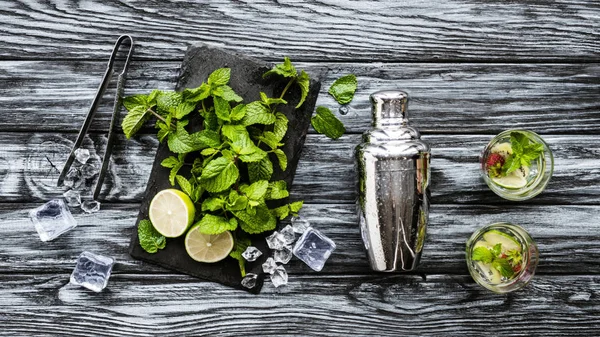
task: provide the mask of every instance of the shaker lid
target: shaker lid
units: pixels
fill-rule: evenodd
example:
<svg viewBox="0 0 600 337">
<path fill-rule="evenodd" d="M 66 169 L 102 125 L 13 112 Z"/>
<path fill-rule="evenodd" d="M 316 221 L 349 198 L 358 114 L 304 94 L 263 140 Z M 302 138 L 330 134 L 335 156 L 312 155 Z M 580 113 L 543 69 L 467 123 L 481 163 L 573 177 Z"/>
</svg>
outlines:
<svg viewBox="0 0 600 337">
<path fill-rule="evenodd" d="M 405 125 L 408 123 L 407 114 L 408 95 L 406 92 L 399 90 L 381 90 L 370 95 L 370 99 L 372 104 L 372 111 L 373 123 L 376 126 L 391 125 L 396 125 L 400 124 Z"/>
</svg>

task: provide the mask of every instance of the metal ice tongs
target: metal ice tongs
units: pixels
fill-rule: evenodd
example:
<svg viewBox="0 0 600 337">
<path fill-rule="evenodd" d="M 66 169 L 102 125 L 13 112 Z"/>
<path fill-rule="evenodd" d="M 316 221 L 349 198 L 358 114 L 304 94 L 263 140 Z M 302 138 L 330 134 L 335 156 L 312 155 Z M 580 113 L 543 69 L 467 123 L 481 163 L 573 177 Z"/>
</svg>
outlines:
<svg viewBox="0 0 600 337">
<path fill-rule="evenodd" d="M 126 75 L 133 51 L 134 45 L 132 37 L 128 35 L 122 35 L 117 39 L 109 60 L 104 76 L 91 105 L 85 120 L 63 169 L 58 179 L 57 186 L 61 186 L 75 159 L 75 151 L 80 147 L 91 124 L 98 107 L 100 101 L 109 83 L 110 78 L 113 73 L 113 67 L 116 55 L 123 42 L 129 40 L 130 44 L 129 51 L 122 70 L 118 75 L 117 86 L 113 109 L 113 112 L 108 135 L 107 146 L 102 160 L 102 164 L 93 194 L 93 199 L 96 200 L 101 190 L 103 182 L 108 166 L 114 140 L 115 126 L 120 116 L 120 109 Z"/>
</svg>

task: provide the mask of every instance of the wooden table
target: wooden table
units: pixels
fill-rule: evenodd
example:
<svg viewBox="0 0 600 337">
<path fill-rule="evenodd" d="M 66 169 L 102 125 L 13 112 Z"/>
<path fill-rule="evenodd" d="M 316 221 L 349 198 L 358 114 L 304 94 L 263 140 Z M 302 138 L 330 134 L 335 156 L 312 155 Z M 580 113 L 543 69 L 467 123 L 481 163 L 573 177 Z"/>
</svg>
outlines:
<svg viewBox="0 0 600 337">
<path fill-rule="evenodd" d="M 596 0 L 518 1 L 432 1 L 224 1 L 59 1 L 11 0 L 0 3 L 0 335 L 21 336 L 54 334 L 63 336 L 196 335 L 248 336 L 313 335 L 323 336 L 374 335 L 493 335 L 590 336 L 600 334 L 600 151 L 597 143 L 600 132 L 600 5 Z M 53 242 L 41 243 L 27 217 L 28 210 L 64 192 L 54 184 L 102 75 L 108 55 L 118 34 L 133 34 L 138 45 L 126 87 L 127 94 L 174 88 L 181 60 L 188 43 L 201 41 L 276 63 L 286 54 L 304 69 L 329 68 L 318 103 L 335 109 L 337 105 L 325 91 L 338 76 L 354 72 L 359 78 L 359 90 L 346 115 L 340 117 L 349 132 L 336 142 L 313 132 L 308 136 L 293 188 L 293 198 L 306 200 L 305 215 L 339 246 L 321 273 L 314 273 L 296 259 L 289 264 L 289 286 L 277 289 L 268 284 L 258 296 L 164 270 L 132 259 L 126 250 L 158 142 L 151 131 L 128 142 L 120 135 L 112 158 L 109 176 L 101 196 L 102 210 L 94 215 L 74 214 L 80 226 Z M 370 271 L 363 250 L 353 203 L 356 197 L 352 150 L 370 124 L 368 94 L 383 88 L 402 88 L 411 94 L 410 117 L 433 147 L 433 205 L 421 268 L 410 274 L 377 274 Z M 493 194 L 478 175 L 478 153 L 494 134 L 514 126 L 539 132 L 549 143 L 555 155 L 555 173 L 546 191 L 528 202 L 510 203 Z M 494 295 L 475 284 L 467 272 L 464 257 L 465 240 L 477 228 L 498 221 L 513 221 L 528 229 L 539 245 L 541 260 L 534 282 L 521 291 L 506 295 Z M 107 289 L 100 295 L 68 284 L 77 255 L 84 249 L 112 256 L 118 261 Z M 103 152 L 112 99 L 108 94 L 84 146 Z"/>
</svg>

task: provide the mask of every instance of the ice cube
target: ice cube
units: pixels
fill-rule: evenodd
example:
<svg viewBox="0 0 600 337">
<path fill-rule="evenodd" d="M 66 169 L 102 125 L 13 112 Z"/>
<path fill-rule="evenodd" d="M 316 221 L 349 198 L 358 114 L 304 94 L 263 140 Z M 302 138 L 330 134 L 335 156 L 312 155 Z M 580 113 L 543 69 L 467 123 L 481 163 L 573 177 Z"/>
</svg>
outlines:
<svg viewBox="0 0 600 337">
<path fill-rule="evenodd" d="M 275 287 L 279 287 L 288 283 L 288 275 L 284 267 L 282 266 L 278 266 L 271 275 L 270 277 L 272 282 Z"/>
<path fill-rule="evenodd" d="M 62 234 L 76 227 L 77 224 L 72 215 L 62 200 L 56 199 L 57 200 L 52 200 L 41 206 L 30 211 L 29 215 L 42 241 L 50 241 L 56 238 Z"/>
<path fill-rule="evenodd" d="M 96 292 L 102 291 L 107 285 L 114 263 L 114 259 L 110 257 L 94 254 L 90 252 L 84 251 L 78 258 L 76 266 L 70 278 L 70 283 L 82 286 Z"/>
<path fill-rule="evenodd" d="M 242 279 L 241 283 L 243 287 L 250 289 L 255 287 L 257 282 L 258 275 L 253 273 L 249 273 Z"/>
<path fill-rule="evenodd" d="M 334 242 L 319 231 L 311 227 L 299 238 L 294 247 L 293 252 L 294 255 L 305 263 L 311 268 L 316 271 L 321 271 L 326 261 L 334 250 L 335 250 L 336 246 Z"/>
<path fill-rule="evenodd" d="M 89 213 L 94 213 L 100 210 L 100 202 L 93 200 L 86 200 L 81 203 L 81 208 L 84 212 Z"/>
<path fill-rule="evenodd" d="M 289 246 L 285 246 L 280 249 L 275 251 L 274 254 L 274 260 L 279 263 L 286 264 L 291 260 L 292 256 L 292 249 L 291 245 L 287 245 Z"/>
<path fill-rule="evenodd" d="M 253 246 L 248 246 L 246 250 L 242 253 L 242 255 L 244 258 L 246 260 L 250 262 L 256 261 L 257 258 L 262 255 L 262 252 L 255 247 Z"/>
<path fill-rule="evenodd" d="M 84 182 L 84 180 L 82 176 L 80 171 L 76 168 L 71 168 L 67 174 L 64 179 L 64 185 L 73 189 L 78 189 Z"/>
<path fill-rule="evenodd" d="M 68 205 L 69 206 L 73 207 L 78 206 L 81 204 L 81 198 L 80 193 L 74 190 L 70 190 L 64 193 L 63 194 L 63 198 L 64 197 Z"/>
<path fill-rule="evenodd" d="M 277 266 L 276 262 L 275 261 L 272 257 L 270 257 L 262 264 L 262 268 L 264 273 L 273 274 Z"/>
<path fill-rule="evenodd" d="M 283 228 L 280 232 L 286 245 L 290 245 L 294 243 L 296 238 L 295 235 L 295 233 L 291 225 L 287 225 L 287 226 Z"/>
<path fill-rule="evenodd" d="M 93 177 L 98 174 L 101 168 L 101 159 L 99 156 L 95 155 L 90 157 L 86 164 L 81 167 L 80 170 L 84 178 L 88 179 Z"/>
<path fill-rule="evenodd" d="M 285 242 L 284 238 L 279 232 L 275 231 L 270 235 L 270 236 L 266 237 L 266 241 L 270 249 L 281 249 L 281 247 L 285 246 Z"/>
<path fill-rule="evenodd" d="M 79 148 L 74 151 L 75 158 L 76 160 L 82 164 L 86 164 L 86 163 L 90 157 L 90 153 L 89 150 L 83 148 Z"/>
<path fill-rule="evenodd" d="M 303 234 L 310 226 L 310 222 L 308 220 L 301 216 L 293 216 L 291 220 L 292 226 L 295 233 Z"/>
</svg>

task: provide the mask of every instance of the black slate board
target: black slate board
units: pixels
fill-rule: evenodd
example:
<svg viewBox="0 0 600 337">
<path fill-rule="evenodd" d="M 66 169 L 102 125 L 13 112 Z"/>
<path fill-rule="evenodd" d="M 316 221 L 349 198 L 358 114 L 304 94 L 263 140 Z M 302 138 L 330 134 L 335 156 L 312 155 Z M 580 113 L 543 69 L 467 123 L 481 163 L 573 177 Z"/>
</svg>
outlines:
<svg viewBox="0 0 600 337">
<path fill-rule="evenodd" d="M 139 244 L 137 233 L 137 226 L 141 220 L 149 218 L 147 214 L 150 201 L 160 190 L 172 187 L 168 181 L 169 169 L 160 166 L 161 161 L 172 154 L 165 142 L 159 145 L 144 197 L 130 244 L 130 254 L 134 258 L 197 277 L 254 293 L 259 293 L 262 287 L 264 278 L 261 265 L 270 253 L 263 238 L 270 233 L 252 236 L 252 244 L 264 253 L 256 262 L 247 263 L 246 271 L 258 274 L 259 278 L 256 287 L 248 289 L 241 286 L 241 277 L 237 261 L 229 257 L 220 262 L 211 264 L 196 262 L 188 256 L 184 246 L 184 238 L 168 239 L 166 248 L 155 254 L 150 254 L 144 251 Z M 207 79 L 209 74 L 217 68 L 226 67 L 231 68 L 231 80 L 229 85 L 248 102 L 260 99 L 259 92 L 264 92 L 270 97 L 279 96 L 288 81 L 271 78 L 263 79 L 261 75 L 273 66 L 255 59 L 202 44 L 198 44 L 188 48 L 182 64 L 180 76 L 176 90 L 181 90 L 198 86 Z M 283 149 L 289 159 L 286 172 L 279 170 L 276 159 L 272 158 L 274 165 L 273 180 L 285 180 L 291 190 L 294 176 L 320 88 L 320 81 L 311 79 L 309 95 L 300 110 L 294 108 L 300 97 L 298 89 L 289 90 L 285 97 L 289 104 L 278 109 L 289 118 L 288 132 L 283 140 L 285 145 Z M 190 123 L 193 129 L 202 123 L 197 113 Z"/>
</svg>

